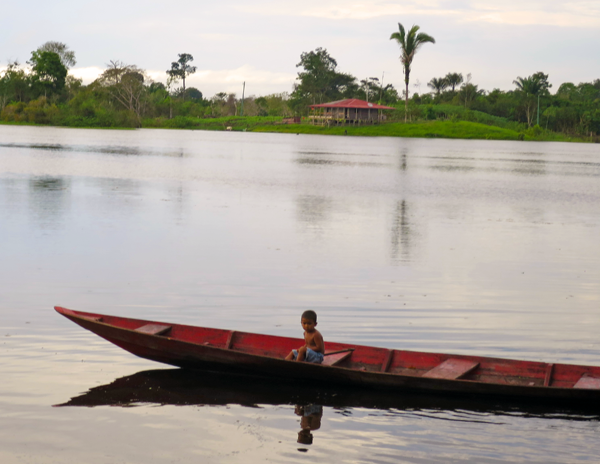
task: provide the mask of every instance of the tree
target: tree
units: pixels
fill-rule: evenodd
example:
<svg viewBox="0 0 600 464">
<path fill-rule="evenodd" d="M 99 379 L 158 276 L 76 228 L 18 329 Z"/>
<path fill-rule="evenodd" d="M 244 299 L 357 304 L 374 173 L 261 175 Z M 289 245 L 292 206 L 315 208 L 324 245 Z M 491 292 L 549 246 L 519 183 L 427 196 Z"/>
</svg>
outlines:
<svg viewBox="0 0 600 464">
<path fill-rule="evenodd" d="M 400 47 L 402 52 L 400 59 L 402 63 L 404 72 L 406 90 L 405 91 L 405 122 L 407 121 L 408 111 L 408 101 L 409 93 L 408 89 L 412 62 L 416 53 L 421 46 L 426 43 L 435 43 L 435 39 L 431 36 L 425 33 L 418 33 L 420 27 L 414 24 L 407 34 L 401 23 L 398 23 L 399 31 L 392 34 L 391 33 L 390 40 L 396 40 Z"/>
<path fill-rule="evenodd" d="M 430 82 L 427 85 L 435 91 L 436 95 L 438 95 L 448 87 L 449 85 L 448 81 L 444 78 L 432 78 Z"/>
<path fill-rule="evenodd" d="M 236 94 L 235 93 L 231 93 L 227 95 L 227 99 L 225 103 L 225 107 L 227 108 L 228 113 L 227 115 L 233 116 L 237 116 L 238 112 L 238 104 L 239 100 L 236 98 Z"/>
<path fill-rule="evenodd" d="M 173 119 L 173 93 L 174 93 L 172 89 L 174 84 L 177 80 L 177 78 L 172 75 L 167 74 L 169 75 L 168 76 L 166 83 L 166 89 L 168 97 L 169 105 L 169 119 Z"/>
<path fill-rule="evenodd" d="M 134 65 L 127 65 L 119 61 L 111 61 L 106 69 L 98 80 L 103 86 L 107 88 L 113 98 L 127 110 L 135 114 L 137 126 L 141 125 L 141 120 L 145 109 L 147 89 L 143 84 L 147 79 L 145 71 Z"/>
<path fill-rule="evenodd" d="M 24 101 L 29 88 L 29 80 L 25 71 L 16 60 L 13 62 L 9 62 L 7 67 L 0 79 L 0 110 L 5 106 L 12 101 Z"/>
<path fill-rule="evenodd" d="M 36 50 L 39 52 L 50 52 L 58 54 L 60 58 L 61 63 L 68 69 L 76 65 L 75 53 L 69 49 L 67 45 L 63 43 L 54 41 L 48 41 L 41 46 Z"/>
<path fill-rule="evenodd" d="M 379 83 L 379 79 L 375 77 L 371 77 L 359 81 L 360 87 L 358 88 L 362 91 L 360 98 L 365 100 L 368 102 L 370 96 L 378 94 L 378 89 L 377 84 Z"/>
<path fill-rule="evenodd" d="M 397 103 L 399 97 L 397 92 L 393 85 L 389 84 L 382 86 L 379 79 L 375 77 L 371 77 L 360 81 L 361 87 L 353 88 L 349 87 L 347 98 L 358 98 L 365 99 L 368 101 L 376 101 L 380 104 L 385 105 L 393 104 Z M 368 95 L 366 91 L 366 90 L 368 90 Z"/>
<path fill-rule="evenodd" d="M 456 88 L 456 86 L 458 86 L 463 83 L 463 75 L 460 73 L 449 73 L 445 76 L 445 80 L 447 81 L 449 87 L 451 87 L 451 91 L 454 92 Z"/>
<path fill-rule="evenodd" d="M 381 98 L 380 99 L 379 104 L 386 105 L 396 104 L 399 99 L 399 96 L 397 91 L 392 84 L 388 84 L 380 88 L 380 94 Z"/>
<path fill-rule="evenodd" d="M 322 103 L 324 96 L 331 91 L 332 82 L 336 73 L 337 62 L 334 58 L 330 56 L 327 50 L 319 47 L 315 51 L 305 52 L 301 54 L 300 61 L 295 67 L 302 67 L 303 71 L 298 73 L 298 79 L 300 82 L 296 90 L 308 96 L 312 96 L 312 103 Z"/>
<path fill-rule="evenodd" d="M 223 92 L 216 93 L 211 99 L 211 115 L 223 116 L 225 112 L 225 105 L 227 97 L 227 93 Z"/>
<path fill-rule="evenodd" d="M 521 91 L 529 95 L 536 95 L 545 91 L 553 86 L 548 82 L 548 75 L 541 72 L 538 72 L 526 78 L 519 77 L 513 82 L 517 87 Z"/>
<path fill-rule="evenodd" d="M 185 101 L 186 92 L 185 81 L 186 77 L 196 72 L 197 68 L 188 64 L 195 58 L 190 54 L 185 53 L 181 54 L 178 54 L 179 58 L 177 62 L 172 62 L 171 69 L 166 71 L 167 74 L 173 78 L 182 80 L 183 86 L 182 92 L 183 98 Z"/>
<path fill-rule="evenodd" d="M 151 93 L 162 92 L 166 92 L 166 87 L 163 83 L 159 82 L 152 82 L 148 87 L 148 91 Z"/>
<path fill-rule="evenodd" d="M 201 91 L 194 87 L 191 87 L 186 90 L 185 95 L 187 97 L 191 100 L 200 101 L 204 100 L 203 99 L 203 95 Z"/>
<path fill-rule="evenodd" d="M 536 96 L 538 107 L 539 105 L 539 97 L 543 94 L 548 94 L 548 89 L 553 86 L 548 81 L 548 75 L 541 72 L 539 72 L 525 78 L 518 77 L 513 82 L 516 86 L 518 91 L 523 97 L 524 106 L 528 125 L 532 125 L 536 102 Z"/>
<path fill-rule="evenodd" d="M 471 74 L 467 74 L 467 81 L 462 85 L 458 95 L 459 100 L 463 101 L 466 109 L 468 103 L 473 101 L 477 97 L 485 94 L 485 91 L 478 88 L 478 86 L 473 84 L 470 82 L 471 78 Z"/>
<path fill-rule="evenodd" d="M 358 89 L 356 78 L 348 74 L 337 72 L 337 62 L 334 58 L 330 56 L 326 49 L 318 48 L 315 51 L 301 53 L 300 61 L 295 67 L 302 67 L 304 70 L 298 73 L 298 81 L 291 96 L 292 98 L 291 104 L 298 110 L 303 110 L 310 104 L 322 103 L 326 101 L 349 97 L 349 93 L 355 93 Z"/>
<path fill-rule="evenodd" d="M 71 75 L 67 75 L 65 85 L 65 96 L 68 101 L 73 98 L 81 91 L 82 85 L 82 79 L 75 77 Z"/>
<path fill-rule="evenodd" d="M 49 93 L 58 93 L 64 89 L 66 82 L 66 77 L 68 72 L 67 68 L 63 65 L 58 54 L 53 52 L 41 51 L 34 51 L 30 60 L 28 63 L 32 66 L 32 83 L 33 87 L 39 89 L 39 94 L 42 89 L 45 96 Z"/>
</svg>

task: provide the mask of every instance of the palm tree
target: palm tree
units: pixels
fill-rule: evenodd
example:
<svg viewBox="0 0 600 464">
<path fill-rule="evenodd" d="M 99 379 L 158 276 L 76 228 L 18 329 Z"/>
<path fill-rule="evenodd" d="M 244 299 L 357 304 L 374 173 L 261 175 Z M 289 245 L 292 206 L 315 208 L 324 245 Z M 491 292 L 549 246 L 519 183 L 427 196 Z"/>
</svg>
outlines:
<svg viewBox="0 0 600 464">
<path fill-rule="evenodd" d="M 448 73 L 445 78 L 448 83 L 448 85 L 452 88 L 452 92 L 454 92 L 456 87 L 457 86 L 463 83 L 463 75 L 460 73 Z"/>
<path fill-rule="evenodd" d="M 463 101 L 466 109 L 468 103 L 472 101 L 477 97 L 486 94 L 484 90 L 478 88 L 478 86 L 468 82 L 461 86 L 461 88 L 458 94 L 459 99 Z"/>
<path fill-rule="evenodd" d="M 523 92 L 527 95 L 536 95 L 539 89 L 539 83 L 530 76 L 525 78 L 518 77 L 512 82 L 517 86 L 518 90 Z"/>
<path fill-rule="evenodd" d="M 430 82 L 427 85 L 435 91 L 436 95 L 438 95 L 443 91 L 449 86 L 448 81 L 444 78 L 432 78 Z"/>
<path fill-rule="evenodd" d="M 539 99 L 540 95 L 547 92 L 552 85 L 548 82 L 548 75 L 539 72 L 525 78 L 519 77 L 512 82 L 516 85 L 518 91 L 524 95 L 525 104 L 525 108 L 528 125 L 531 126 L 533 121 L 533 115 L 535 111 L 535 97 L 537 97 L 538 109 L 538 125 L 539 123 Z"/>
<path fill-rule="evenodd" d="M 407 34 L 401 23 L 398 23 L 399 31 L 392 34 L 391 33 L 390 40 L 396 40 L 400 47 L 402 52 L 400 59 L 404 69 L 405 83 L 406 87 L 405 92 L 405 122 L 407 121 L 408 107 L 408 90 L 411 67 L 412 62 L 417 51 L 426 42 L 435 43 L 435 39 L 431 36 L 425 33 L 418 33 L 420 27 L 414 24 Z"/>
</svg>

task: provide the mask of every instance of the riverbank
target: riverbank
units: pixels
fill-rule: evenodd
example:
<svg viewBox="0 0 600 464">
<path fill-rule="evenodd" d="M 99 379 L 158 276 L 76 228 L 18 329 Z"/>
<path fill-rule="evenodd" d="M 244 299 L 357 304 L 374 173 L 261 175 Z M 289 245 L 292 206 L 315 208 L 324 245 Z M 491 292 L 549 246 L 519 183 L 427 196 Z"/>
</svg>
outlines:
<svg viewBox="0 0 600 464">
<path fill-rule="evenodd" d="M 439 120 L 408 122 L 390 122 L 381 124 L 360 126 L 317 126 L 305 123 L 295 124 L 283 124 L 283 117 L 251 117 L 229 116 L 230 117 L 212 118 L 177 117 L 172 119 L 156 118 L 142 120 L 142 128 L 202 130 L 219 131 L 246 131 L 251 132 L 305 134 L 371 137 L 445 138 L 450 139 L 461 139 L 535 141 L 588 142 L 598 141 L 589 138 L 575 137 L 549 131 L 544 131 L 534 127 L 524 130 L 519 130 L 476 122 L 460 120 Z M 124 127 L 103 127 L 81 124 L 76 128 L 113 129 L 133 129 Z M 28 122 L 0 122 L 3 125 L 42 125 Z"/>
<path fill-rule="evenodd" d="M 358 126 L 335 126 L 329 127 L 312 125 L 307 123 L 293 124 L 285 124 L 282 117 L 265 117 L 255 116 L 251 117 L 229 116 L 230 117 L 212 118 L 178 117 L 171 119 L 156 118 L 143 120 L 143 127 L 148 128 L 190 129 L 197 130 L 222 130 L 276 133 L 308 134 L 350 136 L 383 137 L 436 138 L 462 139 L 502 140 L 551 141 L 574 142 L 585 142 L 589 140 L 534 128 L 517 130 L 511 127 L 506 127 L 478 122 L 453 119 L 422 120 L 407 123 L 401 122 L 389 122 L 381 124 Z"/>
<path fill-rule="evenodd" d="M 423 121 L 408 123 L 398 122 L 356 127 L 350 126 L 339 126 L 331 127 L 315 126 L 307 124 L 283 125 L 275 125 L 254 127 L 251 131 L 262 132 L 291 133 L 358 136 L 385 137 L 441 138 L 456 139 L 510 140 L 552 141 L 573 142 L 585 142 L 581 139 L 550 132 L 539 132 L 532 129 L 520 131 L 467 121 L 435 120 L 437 121 Z"/>
</svg>

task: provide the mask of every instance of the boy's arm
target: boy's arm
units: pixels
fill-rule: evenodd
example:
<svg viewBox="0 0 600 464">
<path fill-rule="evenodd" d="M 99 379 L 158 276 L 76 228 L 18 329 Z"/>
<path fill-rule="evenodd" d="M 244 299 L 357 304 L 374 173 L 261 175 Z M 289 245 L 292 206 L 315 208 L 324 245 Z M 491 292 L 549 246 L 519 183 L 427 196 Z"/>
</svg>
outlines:
<svg viewBox="0 0 600 464">
<path fill-rule="evenodd" d="M 314 332 L 316 332 L 313 339 L 313 344 L 314 342 L 315 347 L 314 351 L 325 354 L 323 353 L 325 352 L 324 345 L 324 341 L 322 336 L 320 332 L 316 331 Z"/>
</svg>

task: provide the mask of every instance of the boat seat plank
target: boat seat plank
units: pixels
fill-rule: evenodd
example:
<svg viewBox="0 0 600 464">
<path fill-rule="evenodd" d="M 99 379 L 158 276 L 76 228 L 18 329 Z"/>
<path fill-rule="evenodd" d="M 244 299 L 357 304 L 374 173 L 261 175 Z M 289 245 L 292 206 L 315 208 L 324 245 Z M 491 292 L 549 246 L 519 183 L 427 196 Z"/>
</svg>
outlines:
<svg viewBox="0 0 600 464">
<path fill-rule="evenodd" d="M 103 321 L 102 317 L 83 316 L 78 316 L 81 318 L 89 321 L 96 322 L 101 322 Z"/>
<path fill-rule="evenodd" d="M 389 350 L 383 363 L 381 368 L 381 372 L 387 372 L 390 366 L 393 359 L 394 354 L 394 350 Z"/>
<path fill-rule="evenodd" d="M 472 361 L 451 358 L 447 360 L 425 373 L 422 377 L 438 379 L 447 379 L 454 380 L 459 379 L 476 369 L 479 365 L 479 363 Z"/>
<path fill-rule="evenodd" d="M 171 326 L 162 325 L 158 324 L 147 324 L 134 330 L 138 332 L 151 335 L 163 335 L 171 329 Z"/>
<path fill-rule="evenodd" d="M 545 387 L 550 386 L 552 379 L 554 364 L 548 364 L 546 370 L 545 378 L 544 381 L 544 385 Z"/>
<path fill-rule="evenodd" d="M 342 362 L 347 359 L 352 355 L 353 351 L 347 351 L 343 352 L 334 353 L 329 355 L 326 352 L 322 365 L 329 366 L 334 366 Z"/>
<path fill-rule="evenodd" d="M 584 374 L 577 382 L 573 387 L 579 389 L 600 389 L 600 378 L 595 378 L 588 375 Z"/>
<path fill-rule="evenodd" d="M 233 331 L 229 331 L 228 336 L 225 347 L 227 349 L 231 349 L 233 345 L 233 340 L 236 332 L 232 330 Z"/>
</svg>

